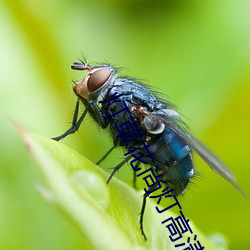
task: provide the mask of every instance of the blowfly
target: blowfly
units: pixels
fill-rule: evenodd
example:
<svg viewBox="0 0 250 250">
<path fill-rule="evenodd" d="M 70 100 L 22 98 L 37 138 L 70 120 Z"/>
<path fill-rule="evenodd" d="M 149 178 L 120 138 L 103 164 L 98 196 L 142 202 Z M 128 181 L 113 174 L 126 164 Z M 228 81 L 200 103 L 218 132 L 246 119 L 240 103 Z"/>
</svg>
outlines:
<svg viewBox="0 0 250 250">
<path fill-rule="evenodd" d="M 146 164 L 155 170 L 162 181 L 166 183 L 171 190 L 171 194 L 178 196 L 178 195 L 183 194 L 195 173 L 194 164 L 192 157 L 192 151 L 194 151 L 216 172 L 228 181 L 239 191 L 244 194 L 235 181 L 235 177 L 223 162 L 219 159 L 202 143 L 191 134 L 182 120 L 174 105 L 167 101 L 157 97 L 157 94 L 150 90 L 148 86 L 137 81 L 132 78 L 118 76 L 117 69 L 107 64 L 91 66 L 84 62 L 74 62 L 71 68 L 75 70 L 87 71 L 87 75 L 73 86 L 73 90 L 77 97 L 75 109 L 71 127 L 63 134 L 52 139 L 58 141 L 78 130 L 87 113 L 89 113 L 96 123 L 103 129 L 108 129 L 113 139 L 113 146 L 101 160 L 103 160 L 115 147 L 122 147 L 127 152 L 123 161 L 115 167 L 107 182 L 108 183 L 117 170 L 132 159 L 132 155 L 138 160 L 134 167 L 134 171 L 138 170 L 142 162 Z M 149 195 L 151 191 L 156 189 L 156 183 L 143 195 L 143 202 L 140 216 L 140 228 L 145 239 L 146 237 L 143 228 L 143 217 L 146 204 L 146 199 Z M 131 133 L 128 126 L 140 132 L 141 137 L 136 137 L 132 140 Z M 119 126 L 123 128 L 123 135 L 130 139 L 126 141 L 123 140 L 121 134 L 118 129 Z M 84 111 L 79 117 L 79 106 L 81 102 L 85 107 Z M 133 122 L 129 124 L 125 123 L 133 118 Z"/>
</svg>

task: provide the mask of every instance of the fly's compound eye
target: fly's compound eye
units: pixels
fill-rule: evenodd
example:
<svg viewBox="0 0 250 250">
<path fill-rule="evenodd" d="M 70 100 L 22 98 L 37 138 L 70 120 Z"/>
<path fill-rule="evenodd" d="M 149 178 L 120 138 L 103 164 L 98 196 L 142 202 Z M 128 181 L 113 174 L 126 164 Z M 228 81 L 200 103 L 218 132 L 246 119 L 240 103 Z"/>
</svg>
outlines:
<svg viewBox="0 0 250 250">
<path fill-rule="evenodd" d="M 88 89 L 91 93 L 92 92 L 96 90 L 102 86 L 108 79 L 109 78 L 111 73 L 110 70 L 103 68 L 104 69 L 100 69 L 90 74 L 87 84 Z"/>
</svg>

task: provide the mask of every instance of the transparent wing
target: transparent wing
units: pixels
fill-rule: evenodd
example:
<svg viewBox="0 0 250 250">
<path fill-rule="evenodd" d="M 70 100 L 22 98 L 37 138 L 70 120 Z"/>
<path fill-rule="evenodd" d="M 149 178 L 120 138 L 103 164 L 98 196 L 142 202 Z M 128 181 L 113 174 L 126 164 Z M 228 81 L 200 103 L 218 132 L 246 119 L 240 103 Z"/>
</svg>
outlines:
<svg viewBox="0 0 250 250">
<path fill-rule="evenodd" d="M 187 143 L 212 169 L 213 170 L 224 178 L 230 183 L 241 193 L 247 198 L 248 198 L 241 188 L 237 185 L 235 176 L 233 174 L 227 166 L 209 149 L 201 142 L 196 138 L 190 134 L 186 134 L 184 135 L 182 134 L 181 136 Z"/>
<path fill-rule="evenodd" d="M 213 170 L 220 175 L 230 183 L 243 195 L 248 199 L 247 195 L 243 192 L 243 191 L 236 183 L 236 178 L 226 165 L 209 149 L 201 142 L 191 134 L 185 126 L 177 115 L 170 115 L 170 111 L 165 111 L 166 114 L 164 114 L 164 110 L 159 113 L 152 113 L 149 115 L 155 118 L 153 119 L 156 119 L 167 127 L 171 129 L 173 131 L 193 149 L 211 168 Z"/>
</svg>

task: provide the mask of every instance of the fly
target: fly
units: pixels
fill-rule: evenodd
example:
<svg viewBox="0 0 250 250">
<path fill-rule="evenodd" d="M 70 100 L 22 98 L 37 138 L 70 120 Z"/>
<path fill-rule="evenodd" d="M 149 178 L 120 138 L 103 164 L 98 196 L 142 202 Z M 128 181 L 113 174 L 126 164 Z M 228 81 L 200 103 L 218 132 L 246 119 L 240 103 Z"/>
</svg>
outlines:
<svg viewBox="0 0 250 250">
<path fill-rule="evenodd" d="M 73 86 L 73 90 L 77 97 L 75 109 L 71 127 L 63 134 L 52 139 L 58 141 L 78 130 L 87 113 L 89 113 L 94 120 L 103 129 L 108 129 L 113 139 L 113 146 L 98 163 L 99 163 L 116 147 L 123 147 L 127 151 L 126 158 L 119 164 L 114 169 L 107 181 L 108 184 L 115 173 L 127 162 L 131 160 L 131 149 L 138 148 L 142 149 L 133 153 L 135 157 L 141 158 L 161 175 L 161 180 L 166 182 L 171 190 L 171 194 L 178 196 L 178 195 L 183 194 L 195 173 L 194 164 L 192 157 L 192 151 L 194 151 L 216 172 L 229 182 L 240 192 L 245 196 L 244 192 L 240 188 L 236 183 L 236 179 L 232 173 L 223 162 L 202 143 L 191 134 L 181 119 L 180 114 L 175 110 L 175 106 L 169 102 L 160 98 L 145 85 L 127 77 L 118 77 L 116 69 L 108 64 L 90 66 L 84 62 L 74 62 L 71 67 L 74 70 L 78 70 L 87 71 L 87 75 Z M 138 138 L 125 143 L 120 137 L 116 126 L 124 123 L 131 118 L 134 119 L 145 143 L 144 146 Z M 143 217 L 147 198 L 150 194 L 146 192 L 143 196 L 143 202 L 140 217 L 140 228 L 145 240 L 146 238 L 143 228 Z M 78 118 L 80 101 L 85 107 L 84 111 Z M 128 112 L 116 113 L 123 108 L 122 103 L 127 107 Z M 154 161 L 147 155 L 146 147 L 148 147 L 153 157 Z M 140 160 L 135 164 L 135 169 L 138 169 L 140 165 Z M 130 136 L 129 131 L 125 129 L 125 135 Z M 154 190 L 157 186 L 152 186 L 149 191 Z"/>
</svg>

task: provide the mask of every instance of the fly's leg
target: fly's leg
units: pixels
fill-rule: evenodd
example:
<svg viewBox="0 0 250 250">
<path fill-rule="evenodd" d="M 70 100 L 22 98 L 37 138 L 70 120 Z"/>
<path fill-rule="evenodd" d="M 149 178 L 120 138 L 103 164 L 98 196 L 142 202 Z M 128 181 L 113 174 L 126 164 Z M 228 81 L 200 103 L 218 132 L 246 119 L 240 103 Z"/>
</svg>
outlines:
<svg viewBox="0 0 250 250">
<path fill-rule="evenodd" d="M 136 190 L 137 189 L 136 184 L 136 176 L 137 178 L 136 173 L 134 170 L 133 175 L 133 186 Z"/>
<path fill-rule="evenodd" d="M 107 181 L 107 183 L 108 185 L 114 175 L 125 163 L 129 161 L 132 156 L 133 155 L 130 155 L 128 156 L 120 163 L 114 168 Z"/>
<path fill-rule="evenodd" d="M 86 108 L 82 114 L 78 121 L 77 122 L 78 117 L 79 107 L 79 98 L 76 103 L 71 127 L 64 133 L 62 135 L 52 138 L 54 140 L 58 141 L 62 139 L 70 134 L 71 134 L 77 131 L 79 128 L 82 122 L 88 111 L 89 107 L 89 104 Z"/>
<path fill-rule="evenodd" d="M 111 153 L 116 146 L 113 146 L 100 160 L 95 164 L 98 165 Z"/>
<path fill-rule="evenodd" d="M 91 101 L 90 99 L 89 104 L 91 108 L 89 111 L 95 118 L 98 124 L 104 129 L 107 127 L 108 123 L 107 118 L 100 109 L 96 103 L 92 99 Z"/>
<path fill-rule="evenodd" d="M 146 234 L 145 234 L 143 226 L 143 219 L 146 206 L 146 200 L 149 195 L 150 194 L 144 193 L 143 197 L 143 201 L 141 210 L 140 215 L 140 229 L 145 241 L 147 240 Z"/>
<path fill-rule="evenodd" d="M 133 175 L 133 186 L 136 190 L 137 189 L 136 185 L 136 181 L 137 175 L 136 174 L 136 170 L 134 170 Z M 137 161 L 135 167 L 135 169 L 139 168 L 140 163 L 141 162 Z"/>
<path fill-rule="evenodd" d="M 144 214 L 146 206 L 146 200 L 148 197 L 153 191 L 157 186 L 158 185 L 157 183 L 151 187 L 147 190 L 148 191 L 144 193 L 143 198 L 142 206 L 140 214 L 140 229 L 145 241 L 147 240 L 146 234 L 145 234 L 143 226 L 143 222 Z"/>
</svg>

